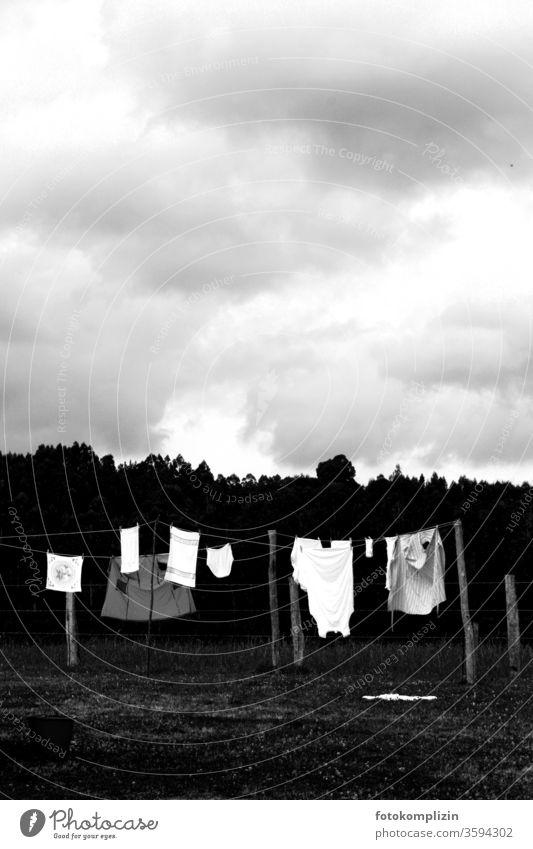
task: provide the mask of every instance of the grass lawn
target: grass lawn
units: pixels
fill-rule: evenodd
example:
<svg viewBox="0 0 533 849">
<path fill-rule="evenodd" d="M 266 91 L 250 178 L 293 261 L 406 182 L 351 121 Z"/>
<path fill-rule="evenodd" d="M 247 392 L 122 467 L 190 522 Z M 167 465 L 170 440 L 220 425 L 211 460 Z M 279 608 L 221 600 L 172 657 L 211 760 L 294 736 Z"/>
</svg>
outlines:
<svg viewBox="0 0 533 849">
<path fill-rule="evenodd" d="M 269 668 L 269 648 L 258 641 L 160 641 L 152 652 L 151 679 L 146 678 L 146 648 L 123 638 L 119 641 L 98 640 L 84 644 L 76 672 L 66 671 L 64 646 L 3 644 L 0 719 L 1 792 L 4 798 L 26 799 L 125 798 L 396 799 L 531 798 L 533 772 L 531 753 L 531 647 L 523 649 L 523 672 L 511 683 L 502 645 L 481 645 L 478 656 L 479 681 L 474 689 L 462 682 L 459 645 L 422 644 L 399 654 L 398 643 L 380 641 L 374 644 L 335 640 L 325 646 L 308 638 L 303 670 L 292 668 L 289 643 L 282 645 L 283 668 L 273 673 Z M 26 737 L 28 717 L 58 712 L 73 718 L 75 723 L 70 755 L 62 759 L 44 759 L 44 750 Z M 436 701 L 406 702 L 365 701 L 363 695 L 391 692 L 438 696 Z"/>
</svg>

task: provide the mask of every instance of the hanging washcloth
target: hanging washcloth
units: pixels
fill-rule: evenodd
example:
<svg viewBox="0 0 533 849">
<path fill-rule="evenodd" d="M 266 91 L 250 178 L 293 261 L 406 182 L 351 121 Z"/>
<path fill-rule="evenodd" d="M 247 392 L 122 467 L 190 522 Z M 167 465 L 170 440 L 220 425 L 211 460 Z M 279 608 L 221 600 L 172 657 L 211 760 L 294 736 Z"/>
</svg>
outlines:
<svg viewBox="0 0 533 849">
<path fill-rule="evenodd" d="M 233 562 L 233 557 L 231 545 L 229 543 L 219 548 L 207 548 L 207 564 L 213 574 L 218 578 L 223 578 L 229 576 Z"/>
<path fill-rule="evenodd" d="M 83 556 L 70 557 L 47 553 L 47 577 L 46 588 L 52 590 L 67 592 L 81 592 L 81 574 L 83 562 Z"/>
<path fill-rule="evenodd" d="M 121 573 L 131 573 L 139 570 L 139 528 L 138 525 L 134 527 L 120 530 L 121 554 Z"/>
<path fill-rule="evenodd" d="M 373 556 L 373 539 L 369 537 L 365 537 L 365 557 L 368 558 L 372 558 Z"/>
<path fill-rule="evenodd" d="M 196 568 L 200 534 L 196 532 L 190 532 L 170 527 L 170 546 L 167 567 L 165 575 L 165 580 L 185 586 L 196 587 Z"/>
</svg>

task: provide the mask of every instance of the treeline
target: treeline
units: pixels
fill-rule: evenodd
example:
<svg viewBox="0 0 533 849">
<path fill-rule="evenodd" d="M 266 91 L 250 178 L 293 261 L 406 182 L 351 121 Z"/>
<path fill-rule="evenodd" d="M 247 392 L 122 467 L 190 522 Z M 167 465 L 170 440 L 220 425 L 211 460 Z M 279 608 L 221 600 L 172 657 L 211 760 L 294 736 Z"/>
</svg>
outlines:
<svg viewBox="0 0 533 849">
<path fill-rule="evenodd" d="M 435 472 L 430 478 L 405 476 L 397 466 L 388 477 L 381 474 L 364 485 L 359 484 L 353 464 L 342 455 L 318 464 L 315 476 L 214 476 L 205 461 L 194 468 L 180 455 L 174 458 L 151 455 L 142 461 L 117 464 L 111 454 L 99 457 L 89 445 L 75 443 L 71 446 L 40 446 L 33 455 L 10 453 L 2 456 L 0 467 L 1 536 L 13 535 L 12 516 L 8 511 L 13 506 L 26 535 L 68 533 L 68 550 L 104 553 L 118 552 L 116 535 L 82 535 L 79 531 L 103 530 L 152 521 L 159 515 L 162 521 L 188 529 L 200 528 L 207 539 L 257 536 L 274 527 L 282 534 L 312 534 L 326 538 L 392 535 L 461 518 L 464 526 L 468 570 L 477 576 L 500 577 L 512 568 L 520 578 L 529 579 L 531 558 L 528 548 L 532 530 L 531 487 L 526 483 L 519 486 L 506 482 L 491 483 L 463 477 L 451 484 Z M 141 541 L 148 547 L 150 529 L 142 529 Z M 65 549 L 66 536 L 58 547 Z M 56 546 L 58 537 L 50 537 Z"/>
<path fill-rule="evenodd" d="M 104 633 L 107 626 L 99 617 L 106 587 L 109 556 L 121 553 L 118 528 L 140 523 L 140 551 L 150 553 L 154 544 L 153 521 L 160 517 L 155 547 L 158 552 L 168 551 L 169 523 L 185 529 L 201 529 L 201 546 L 243 540 L 234 546 L 235 561 L 230 578 L 217 582 L 205 564 L 205 551 L 200 550 L 195 595 L 198 615 L 194 621 L 174 620 L 154 626 L 165 634 L 268 634 L 268 528 L 277 529 L 279 592 L 283 632 L 289 633 L 287 576 L 291 570 L 289 556 L 294 534 L 359 540 L 412 531 L 439 523 L 446 553 L 446 604 L 432 616 L 436 638 L 456 639 L 461 633 L 453 525 L 447 524 L 460 517 L 463 522 L 471 610 L 483 638 L 505 634 L 504 574 L 512 571 L 516 576 L 523 636 L 531 632 L 533 600 L 530 587 L 532 515 L 530 486 L 472 480 L 463 477 L 451 484 L 435 472 L 430 478 L 405 476 L 398 466 L 388 476 L 380 475 L 362 486 L 351 462 L 342 455 L 319 463 L 314 476 L 213 476 L 206 462 L 194 467 L 180 455 L 174 458 L 151 455 L 142 461 L 117 464 L 111 454 L 99 457 L 88 445 L 75 443 L 71 446 L 41 446 L 32 454 L 6 454 L 0 466 L 1 554 L 0 631 L 6 635 L 61 634 L 65 604 L 61 593 L 45 592 L 47 549 L 62 554 L 85 554 L 79 613 L 82 633 Z M 366 560 L 361 542 L 354 549 L 355 607 L 351 633 L 362 636 L 391 634 L 383 572 L 387 557 L 384 542 L 375 546 L 373 560 Z M 420 627 L 419 617 L 404 617 L 394 625 L 394 636 Z M 310 621 L 305 593 L 301 596 L 303 622 Z M 122 631 L 122 622 L 112 626 Z"/>
</svg>

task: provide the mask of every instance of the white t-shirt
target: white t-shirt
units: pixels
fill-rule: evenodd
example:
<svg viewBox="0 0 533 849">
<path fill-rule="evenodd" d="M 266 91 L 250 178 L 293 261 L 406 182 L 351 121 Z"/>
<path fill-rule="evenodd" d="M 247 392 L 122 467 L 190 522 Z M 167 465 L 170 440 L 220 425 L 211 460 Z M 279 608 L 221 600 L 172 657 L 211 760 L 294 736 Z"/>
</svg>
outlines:
<svg viewBox="0 0 533 849">
<path fill-rule="evenodd" d="M 305 548 L 301 550 L 299 557 L 299 568 L 304 577 L 308 594 L 309 609 L 311 614 L 316 620 L 320 637 L 326 637 L 328 632 L 340 632 L 347 638 L 350 634 L 349 620 L 354 609 L 353 598 L 353 587 L 352 548 L 339 548 L 319 549 Z"/>
<path fill-rule="evenodd" d="M 296 537 L 294 541 L 293 548 L 291 554 L 291 562 L 293 566 L 293 580 L 297 583 L 304 589 L 306 588 L 301 568 L 300 554 L 303 549 L 310 548 L 321 548 L 322 546 L 320 539 L 302 538 Z"/>
</svg>

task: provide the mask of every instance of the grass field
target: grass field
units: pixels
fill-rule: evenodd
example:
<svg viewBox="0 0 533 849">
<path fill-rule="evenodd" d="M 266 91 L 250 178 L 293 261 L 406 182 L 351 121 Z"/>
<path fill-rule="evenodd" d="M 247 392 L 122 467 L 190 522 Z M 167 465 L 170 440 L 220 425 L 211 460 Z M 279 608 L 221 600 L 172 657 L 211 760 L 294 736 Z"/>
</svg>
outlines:
<svg viewBox="0 0 533 849">
<path fill-rule="evenodd" d="M 282 645 L 283 668 L 273 673 L 269 668 L 269 648 L 257 642 L 160 642 L 152 653 L 151 679 L 146 678 L 146 648 L 135 643 L 97 640 L 84 644 L 76 672 L 66 671 L 63 645 L 2 645 L 2 701 L 0 717 L 1 776 L 0 790 L 4 797 L 21 799 L 130 798 L 388 799 L 531 798 L 533 773 L 531 753 L 531 647 L 524 648 L 522 673 L 511 683 L 501 645 L 481 645 L 478 656 L 480 680 L 474 689 L 462 682 L 460 645 L 424 644 L 401 650 L 398 642 L 360 643 L 336 640 L 325 646 L 308 639 L 303 670 L 293 669 L 289 643 Z M 70 754 L 62 759 L 44 759 L 43 749 L 25 736 L 30 716 L 57 712 L 75 718 L 75 728 Z M 361 696 L 390 692 L 438 696 L 436 701 L 408 702 L 365 701 Z"/>
</svg>

